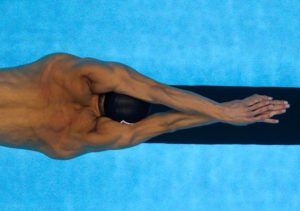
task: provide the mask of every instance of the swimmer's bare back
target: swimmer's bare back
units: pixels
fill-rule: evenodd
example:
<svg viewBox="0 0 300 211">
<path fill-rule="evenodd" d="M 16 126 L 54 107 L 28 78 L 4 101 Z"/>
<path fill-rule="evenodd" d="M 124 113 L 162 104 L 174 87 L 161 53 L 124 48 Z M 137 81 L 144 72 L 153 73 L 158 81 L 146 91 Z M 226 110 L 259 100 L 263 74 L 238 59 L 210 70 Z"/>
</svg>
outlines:
<svg viewBox="0 0 300 211">
<path fill-rule="evenodd" d="M 74 55 L 63 53 L 54 53 L 46 56 L 32 63 L 12 68 L 2 68 L 0 72 L 0 145 L 8 147 L 27 149 L 37 151 L 55 159 L 70 159 L 86 153 L 127 148 L 146 141 L 153 137 L 166 133 L 197 126 L 211 124 L 219 121 L 239 125 L 245 125 L 257 122 L 275 123 L 274 119 L 269 119 L 274 115 L 280 114 L 285 106 L 283 101 L 271 100 L 266 96 L 256 94 L 245 99 L 221 103 L 181 90 L 170 87 L 144 76 L 127 66 L 114 62 L 106 62 L 90 58 L 81 58 Z M 112 91 L 129 95 L 151 103 L 163 104 L 177 110 L 152 115 L 134 125 L 127 125 L 116 122 L 102 115 L 98 108 L 98 98 L 102 98 L 104 93 Z"/>
</svg>

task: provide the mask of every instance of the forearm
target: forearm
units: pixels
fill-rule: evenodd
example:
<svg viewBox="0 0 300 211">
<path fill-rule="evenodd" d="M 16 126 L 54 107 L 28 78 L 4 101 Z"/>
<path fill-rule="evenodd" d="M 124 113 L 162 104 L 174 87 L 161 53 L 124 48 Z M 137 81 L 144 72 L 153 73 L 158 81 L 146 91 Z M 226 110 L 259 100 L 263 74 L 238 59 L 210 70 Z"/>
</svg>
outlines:
<svg viewBox="0 0 300 211">
<path fill-rule="evenodd" d="M 165 105 L 175 110 L 183 112 L 189 114 L 201 115 L 205 114 L 215 119 L 220 119 L 222 115 L 222 110 L 221 103 L 212 100 L 195 93 L 189 91 L 178 89 L 174 87 L 166 86 L 157 86 L 155 91 L 153 93 L 153 98 L 156 103 Z"/>
<path fill-rule="evenodd" d="M 218 121 L 218 120 L 214 118 L 204 114 L 197 115 L 193 114 L 189 114 L 176 111 L 169 111 L 166 117 L 166 122 L 169 132 L 175 132 L 179 130 L 192 128 L 195 127 L 208 125 L 219 122 Z"/>
<path fill-rule="evenodd" d="M 218 122 L 217 120 L 213 118 L 203 114 L 200 115 L 188 114 L 176 111 L 169 111 L 167 112 L 154 114 L 139 122 L 132 125 L 132 132 L 133 130 L 132 139 L 130 145 L 132 146 L 146 141 L 157 136 L 162 134 L 174 132 L 182 129 L 186 129 L 199 126 L 202 126 Z"/>
</svg>

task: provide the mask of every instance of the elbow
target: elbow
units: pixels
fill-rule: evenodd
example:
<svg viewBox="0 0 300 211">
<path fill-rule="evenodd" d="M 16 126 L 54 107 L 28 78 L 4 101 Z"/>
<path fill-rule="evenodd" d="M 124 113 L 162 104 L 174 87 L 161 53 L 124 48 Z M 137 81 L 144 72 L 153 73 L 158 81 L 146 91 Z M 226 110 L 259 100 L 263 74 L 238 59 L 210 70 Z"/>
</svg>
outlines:
<svg viewBox="0 0 300 211">
<path fill-rule="evenodd" d="M 141 136 L 138 128 L 133 125 L 131 126 L 129 126 L 128 131 L 129 132 L 125 135 L 124 139 L 126 140 L 125 142 L 127 143 L 127 147 L 132 147 L 137 145 L 145 141 L 146 140 L 142 140 L 143 136 Z"/>
<path fill-rule="evenodd" d="M 122 149 L 128 148 L 134 146 L 134 140 L 131 132 L 129 131 L 131 130 L 127 130 L 123 132 L 120 136 L 110 147 L 111 150 Z"/>
</svg>

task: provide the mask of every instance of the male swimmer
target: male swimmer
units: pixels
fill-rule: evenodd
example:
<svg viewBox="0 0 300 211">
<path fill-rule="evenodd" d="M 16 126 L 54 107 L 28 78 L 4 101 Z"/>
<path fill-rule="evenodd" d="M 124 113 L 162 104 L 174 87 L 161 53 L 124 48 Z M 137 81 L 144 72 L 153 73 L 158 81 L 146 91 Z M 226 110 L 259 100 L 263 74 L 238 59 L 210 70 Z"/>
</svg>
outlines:
<svg viewBox="0 0 300 211">
<path fill-rule="evenodd" d="M 74 55 L 62 53 L 54 53 L 46 56 L 32 63 L 10 68 L 1 68 L 0 76 L 0 145 L 9 147 L 27 149 L 38 151 L 54 159 L 70 159 L 89 152 L 97 152 L 107 150 L 121 149 L 134 146 L 164 133 L 170 133 L 182 129 L 219 122 L 243 126 L 259 122 L 277 125 L 278 121 L 272 116 L 284 113 L 289 106 L 287 102 L 282 100 L 274 100 L 269 96 L 254 94 L 244 99 L 219 103 L 194 93 L 171 87 L 144 76 L 128 66 L 115 62 L 106 62 L 90 58 L 81 58 Z M 149 104 L 162 104 L 175 110 L 158 114 L 148 116 Z"/>
</svg>

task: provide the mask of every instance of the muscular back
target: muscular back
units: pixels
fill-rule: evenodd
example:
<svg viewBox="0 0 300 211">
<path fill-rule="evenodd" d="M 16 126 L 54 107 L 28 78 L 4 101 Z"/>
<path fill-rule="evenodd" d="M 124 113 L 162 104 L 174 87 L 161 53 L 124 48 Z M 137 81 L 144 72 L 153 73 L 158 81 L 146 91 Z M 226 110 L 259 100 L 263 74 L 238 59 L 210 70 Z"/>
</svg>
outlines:
<svg viewBox="0 0 300 211">
<path fill-rule="evenodd" d="M 0 124 L 1 128 L 0 132 L 1 144 L 9 147 L 24 148 L 40 151 L 51 157 L 70 156 L 74 156 L 81 152 L 87 143 L 82 140 L 82 135 L 96 129 L 97 118 L 101 117 L 98 107 L 98 100 L 99 94 L 93 94 L 89 87 L 89 81 L 84 77 L 80 75 L 80 71 L 76 71 L 76 63 L 81 58 L 67 54 L 54 54 L 45 57 L 33 63 L 14 68 L 4 69 L 0 72 L 0 110 L 2 114 Z"/>
</svg>

